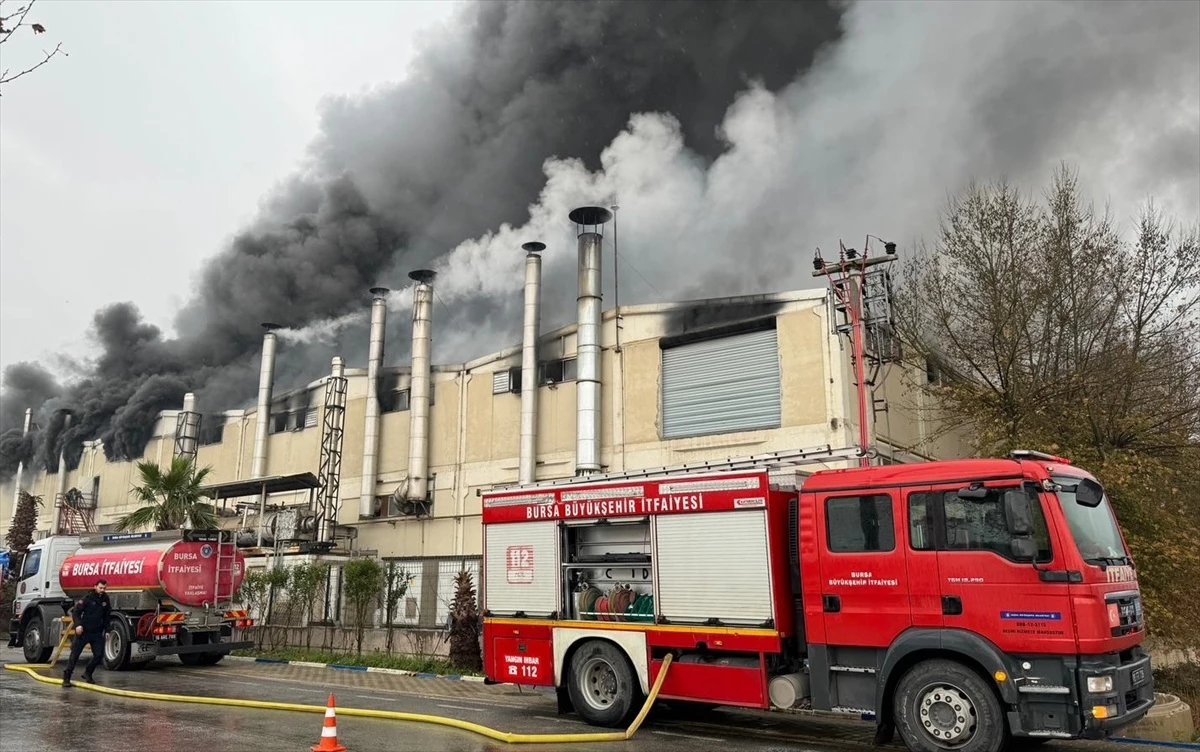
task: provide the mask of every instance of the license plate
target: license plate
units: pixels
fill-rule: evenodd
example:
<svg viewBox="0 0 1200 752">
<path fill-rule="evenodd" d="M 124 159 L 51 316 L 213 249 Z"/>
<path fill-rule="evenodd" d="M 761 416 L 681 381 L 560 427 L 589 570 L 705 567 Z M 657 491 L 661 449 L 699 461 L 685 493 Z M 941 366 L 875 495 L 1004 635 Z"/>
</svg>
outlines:
<svg viewBox="0 0 1200 752">
<path fill-rule="evenodd" d="M 1146 678 L 1146 672 L 1145 668 L 1139 668 L 1132 671 L 1131 676 L 1131 682 L 1135 688 L 1144 682 Z"/>
</svg>

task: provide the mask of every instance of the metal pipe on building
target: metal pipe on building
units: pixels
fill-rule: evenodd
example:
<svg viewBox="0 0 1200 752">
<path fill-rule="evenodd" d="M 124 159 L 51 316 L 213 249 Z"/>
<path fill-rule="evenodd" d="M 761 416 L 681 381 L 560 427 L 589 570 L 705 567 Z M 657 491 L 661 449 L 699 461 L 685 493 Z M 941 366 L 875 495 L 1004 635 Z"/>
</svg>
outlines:
<svg viewBox="0 0 1200 752">
<path fill-rule="evenodd" d="M 256 415 L 256 430 L 251 473 L 252 478 L 262 477 L 266 474 L 267 460 L 267 447 L 275 365 L 277 340 L 274 332 L 280 325 L 267 322 L 262 324 L 264 332 Z"/>
<path fill-rule="evenodd" d="M 23 482 L 24 462 L 20 461 L 16 470 L 14 481 L 13 517 L 15 518 L 17 509 L 19 505 L 21 493 L 23 489 Z M 26 438 L 31 430 L 33 412 L 32 408 L 26 408 L 24 416 L 22 439 Z"/>
<path fill-rule="evenodd" d="M 540 318 L 541 258 L 539 254 L 546 248 L 542 242 L 533 241 L 525 243 L 522 247 L 527 253 L 525 267 L 523 342 L 521 374 L 521 406 L 519 462 L 519 484 L 529 484 L 536 482 L 537 446 L 537 400 L 538 394 L 537 361 Z"/>
<path fill-rule="evenodd" d="M 196 399 L 194 393 L 189 392 L 184 395 L 183 402 L 183 408 L 179 417 L 179 424 L 177 428 L 177 452 L 178 456 L 195 459 L 198 446 L 200 423 L 200 416 L 196 409 Z"/>
<path fill-rule="evenodd" d="M 58 461 L 58 489 L 56 493 L 50 535 L 57 535 L 61 532 L 63 508 L 67 491 L 67 471 L 65 459 L 66 443 L 64 439 Z M 65 434 L 70 427 L 72 419 L 71 413 L 67 412 L 64 416 L 64 422 L 61 434 Z"/>
<path fill-rule="evenodd" d="M 408 275 L 416 282 L 413 299 L 412 361 L 410 387 L 410 444 L 407 487 L 405 497 L 409 501 L 422 501 L 429 498 L 430 387 L 431 375 L 430 351 L 431 347 L 431 326 L 433 310 L 433 292 L 432 283 L 437 274 L 430 270 L 415 270 Z"/>
<path fill-rule="evenodd" d="M 612 218 L 611 211 L 601 207 L 590 206 L 577 208 L 569 213 L 569 219 L 577 225 L 578 261 L 577 392 L 577 428 L 576 475 L 592 474 L 601 471 L 600 443 L 601 435 L 601 366 L 602 276 L 602 226 Z"/>
<path fill-rule="evenodd" d="M 370 290 L 373 297 L 371 311 L 367 379 L 367 396 L 365 413 L 362 474 L 360 488 L 359 518 L 368 518 L 373 515 L 377 475 L 380 422 L 379 383 L 384 354 L 387 305 L 386 298 L 389 292 L 388 288 L 376 287 Z"/>
</svg>

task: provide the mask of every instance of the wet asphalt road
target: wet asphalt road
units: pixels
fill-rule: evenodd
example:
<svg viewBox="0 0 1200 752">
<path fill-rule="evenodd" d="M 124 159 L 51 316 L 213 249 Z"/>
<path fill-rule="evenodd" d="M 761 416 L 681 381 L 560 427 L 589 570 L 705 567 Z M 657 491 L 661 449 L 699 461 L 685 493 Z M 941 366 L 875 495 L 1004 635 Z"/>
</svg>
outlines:
<svg viewBox="0 0 1200 752">
<path fill-rule="evenodd" d="M 93 752 L 161 752 L 166 749 L 257 750 L 264 752 L 304 752 L 319 741 L 323 718 L 318 714 L 179 704 L 108 696 L 79 687 L 69 689 L 38 682 L 23 673 L 0 670 L 0 751 Z M 450 716 L 504 730 L 533 733 L 583 733 L 596 732 L 573 716 L 557 717 L 552 693 L 508 687 L 485 687 L 481 684 L 226 661 L 216 667 L 189 668 L 168 657 L 139 672 L 96 672 L 97 682 L 107 686 L 153 692 L 245 698 L 323 706 L 331 690 L 341 706 L 382 709 Z M 578 744 L 537 744 L 536 750 L 560 752 L 602 749 L 614 752 L 658 752 L 668 750 L 772 752 L 779 750 L 823 750 L 831 747 L 774 738 L 749 738 L 745 729 L 693 728 L 685 722 L 658 716 L 631 741 Z M 338 716 L 338 740 L 352 752 L 392 752 L 396 750 L 444 750 L 448 752 L 482 752 L 515 748 L 465 731 L 422 724 Z M 17 651 L 2 649 L 0 657 L 4 662 L 21 663 Z M 379 685 L 399 685 L 420 696 Z M 60 677 L 64 663 L 46 675 Z"/>
<path fill-rule="evenodd" d="M 171 749 L 199 749 L 209 752 L 244 749 L 265 752 L 305 752 L 319 741 L 323 720 L 320 714 L 184 704 L 108 696 L 80 687 L 69 689 L 36 681 L 24 674 L 0 669 L 0 752 L 36 751 L 59 752 L 160 752 Z M 488 687 L 478 683 L 248 662 L 229 659 L 214 667 L 184 667 L 175 658 L 164 658 L 142 671 L 113 673 L 97 670 L 97 681 L 104 686 L 148 692 L 236 698 L 324 706 L 330 692 L 335 693 L 338 706 L 448 716 L 506 731 L 547 734 L 597 732 L 573 715 L 557 716 L 553 693 L 509 686 Z M 555 752 L 603 750 L 614 752 L 660 752 L 665 749 L 704 752 L 773 752 L 792 749 L 810 752 L 867 752 L 874 727 L 845 720 L 776 713 L 718 710 L 697 717 L 667 707 L 656 707 L 633 741 L 535 745 L 533 749 Z M 352 752 L 393 752 L 397 750 L 443 750 L 447 752 L 476 752 L 530 748 L 525 745 L 507 745 L 466 731 L 423 724 L 342 716 L 338 715 L 338 740 Z M 1046 744 L 1045 752 L 1129 752 L 1133 747 L 1111 743 L 1072 742 Z M 0 647 L 0 663 L 22 663 L 20 652 Z M 46 675 L 60 678 L 64 661 Z M 883 752 L 899 752 L 905 748 L 893 742 Z M 1138 747 L 1143 752 L 1162 748 Z"/>
</svg>

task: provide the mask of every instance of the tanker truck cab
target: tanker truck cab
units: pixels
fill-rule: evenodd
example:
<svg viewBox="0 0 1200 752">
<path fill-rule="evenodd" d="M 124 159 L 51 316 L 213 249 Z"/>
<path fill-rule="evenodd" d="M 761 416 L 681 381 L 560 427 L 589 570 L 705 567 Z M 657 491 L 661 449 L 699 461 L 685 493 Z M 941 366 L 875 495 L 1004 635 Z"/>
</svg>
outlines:
<svg viewBox="0 0 1200 752">
<path fill-rule="evenodd" d="M 234 596 L 244 576 L 245 564 L 228 531 L 163 531 L 157 532 L 48 537 L 30 547 L 15 606 L 9 646 L 22 645 L 27 662 L 42 663 L 48 661 L 61 636 L 63 615 L 102 578 L 107 581 L 111 612 L 104 636 L 104 665 L 109 670 L 140 669 L 159 656 L 178 655 L 185 665 L 213 665 L 231 651 L 253 647 L 252 641 L 233 642 L 233 629 L 252 625 L 245 612 L 232 609 Z"/>
<path fill-rule="evenodd" d="M 25 660 L 34 663 L 42 663 L 48 660 L 62 628 L 62 618 L 71 607 L 72 601 L 61 588 L 58 572 L 65 560 L 79 548 L 79 538 L 74 536 L 51 536 L 31 544 L 25 557 L 16 592 L 9 631 L 10 635 L 9 647 L 23 646 Z"/>
<path fill-rule="evenodd" d="M 800 541 L 809 540 L 820 569 L 805 571 L 804 597 L 813 704 L 817 709 L 856 708 L 876 716 L 882 741 L 898 731 L 910 750 L 996 750 L 1009 738 L 1100 738 L 1143 717 L 1154 703 L 1150 659 L 1141 648 L 1145 627 L 1135 570 L 1105 491 L 1095 478 L 1061 458 L 1030 452 L 1014 452 L 1010 457 L 816 472 L 802 486 Z"/>
</svg>

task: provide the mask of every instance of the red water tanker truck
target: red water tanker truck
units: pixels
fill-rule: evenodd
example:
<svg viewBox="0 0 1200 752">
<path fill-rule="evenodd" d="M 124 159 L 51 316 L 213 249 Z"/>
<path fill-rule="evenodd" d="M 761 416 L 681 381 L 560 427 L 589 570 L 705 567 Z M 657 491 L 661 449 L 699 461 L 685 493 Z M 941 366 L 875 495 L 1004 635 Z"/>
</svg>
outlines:
<svg viewBox="0 0 1200 752">
<path fill-rule="evenodd" d="M 234 596 L 244 576 L 245 562 L 227 531 L 164 531 L 151 533 L 99 534 L 84 536 L 52 536 L 32 543 L 23 564 L 14 604 L 9 647 L 23 646 L 25 660 L 37 664 L 48 660 L 59 641 L 64 615 L 101 579 L 105 579 L 112 609 L 104 640 L 104 666 L 110 670 L 139 669 L 160 656 L 177 654 L 185 665 L 214 665 L 231 651 L 253 647 L 253 642 L 233 642 L 233 629 L 252 625 L 245 612 L 232 609 Z"/>
</svg>

